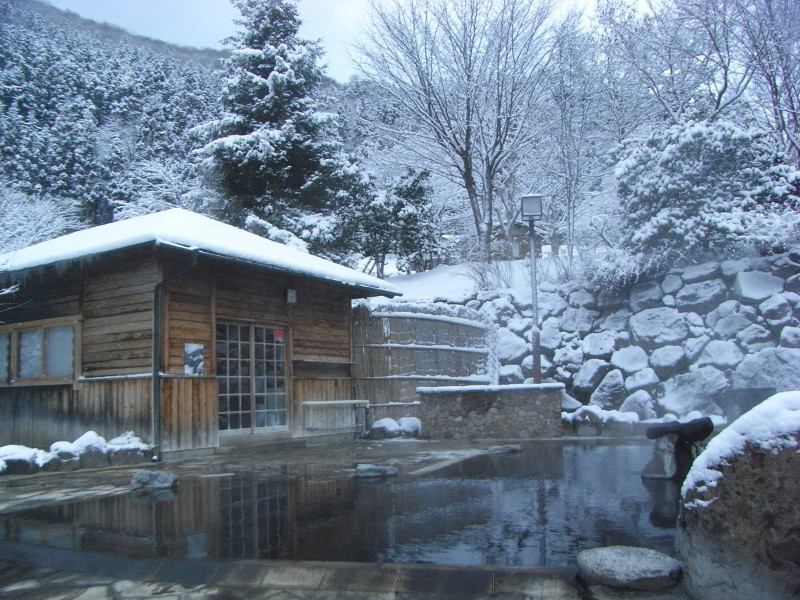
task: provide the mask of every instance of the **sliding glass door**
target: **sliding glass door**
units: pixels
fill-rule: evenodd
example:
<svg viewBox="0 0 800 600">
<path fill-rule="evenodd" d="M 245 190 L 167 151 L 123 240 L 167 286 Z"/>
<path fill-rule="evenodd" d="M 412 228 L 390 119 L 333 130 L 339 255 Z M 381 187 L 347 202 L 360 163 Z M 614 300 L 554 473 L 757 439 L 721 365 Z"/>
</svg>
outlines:
<svg viewBox="0 0 800 600">
<path fill-rule="evenodd" d="M 250 324 L 217 324 L 216 373 L 218 377 L 218 421 L 220 433 L 250 433 L 258 431 L 278 431 L 287 429 L 287 393 L 285 329 Z"/>
</svg>

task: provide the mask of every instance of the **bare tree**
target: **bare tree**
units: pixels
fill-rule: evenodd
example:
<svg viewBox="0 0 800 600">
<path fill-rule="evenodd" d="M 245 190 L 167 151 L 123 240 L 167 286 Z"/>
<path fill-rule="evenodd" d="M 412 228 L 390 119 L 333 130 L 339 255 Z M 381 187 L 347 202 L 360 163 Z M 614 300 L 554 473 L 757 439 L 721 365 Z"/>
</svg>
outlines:
<svg viewBox="0 0 800 600">
<path fill-rule="evenodd" d="M 796 0 L 734 0 L 742 43 L 745 49 L 745 58 L 755 69 L 756 102 L 761 106 L 760 116 L 766 128 L 774 133 L 781 148 L 794 156 L 795 161 L 800 165 L 800 3 Z"/>
<path fill-rule="evenodd" d="M 382 87 L 412 115 L 414 127 L 392 132 L 435 172 L 457 182 L 466 195 L 484 260 L 489 259 L 497 192 L 513 173 L 516 160 L 533 152 L 537 144 L 537 107 L 544 90 L 545 67 L 550 55 L 550 34 L 547 23 L 551 8 L 548 0 L 372 0 L 372 20 L 360 49 L 365 58 L 362 67 L 364 74 Z"/>
<path fill-rule="evenodd" d="M 714 120 L 726 111 L 743 96 L 752 78 L 754 68 L 748 62 L 742 61 L 731 0 L 653 0 L 648 2 L 648 11 L 642 16 L 619 2 L 607 2 L 601 11 L 601 22 L 613 33 L 616 44 L 628 61 L 638 72 L 641 82 L 658 102 L 667 120 L 676 124 L 689 119 Z"/>
</svg>

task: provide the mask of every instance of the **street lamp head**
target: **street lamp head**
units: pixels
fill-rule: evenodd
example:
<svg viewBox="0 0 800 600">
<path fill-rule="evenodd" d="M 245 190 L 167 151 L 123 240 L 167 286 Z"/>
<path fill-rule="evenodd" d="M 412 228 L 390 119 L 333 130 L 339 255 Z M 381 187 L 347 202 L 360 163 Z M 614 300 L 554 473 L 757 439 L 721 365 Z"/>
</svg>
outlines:
<svg viewBox="0 0 800 600">
<path fill-rule="evenodd" d="M 543 216 L 543 196 L 540 194 L 529 194 L 521 196 L 521 218 L 526 221 L 533 221 L 541 219 Z"/>
</svg>

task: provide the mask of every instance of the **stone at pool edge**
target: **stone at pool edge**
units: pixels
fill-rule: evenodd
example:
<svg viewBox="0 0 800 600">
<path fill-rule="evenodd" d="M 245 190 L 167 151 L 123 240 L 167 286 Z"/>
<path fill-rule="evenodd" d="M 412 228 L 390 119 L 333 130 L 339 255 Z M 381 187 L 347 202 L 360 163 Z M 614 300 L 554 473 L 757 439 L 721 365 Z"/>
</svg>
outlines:
<svg viewBox="0 0 800 600">
<path fill-rule="evenodd" d="M 581 576 L 590 584 L 599 584 L 621 588 L 645 591 L 662 591 L 672 588 L 680 581 L 682 574 L 682 567 L 679 561 L 663 553 L 650 549 L 628 546 L 610 546 L 584 550 L 578 553 L 577 560 Z"/>
</svg>

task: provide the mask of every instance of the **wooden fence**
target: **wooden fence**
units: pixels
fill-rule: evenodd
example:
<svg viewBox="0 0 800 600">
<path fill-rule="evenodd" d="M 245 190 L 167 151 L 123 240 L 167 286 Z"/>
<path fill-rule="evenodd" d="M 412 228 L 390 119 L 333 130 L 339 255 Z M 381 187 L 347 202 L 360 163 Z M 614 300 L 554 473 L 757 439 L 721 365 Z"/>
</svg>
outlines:
<svg viewBox="0 0 800 600">
<path fill-rule="evenodd" d="M 357 397 L 368 399 L 372 405 L 383 405 L 394 402 L 413 402 L 417 400 L 416 388 L 447 385 L 486 384 L 496 383 L 497 364 L 494 326 L 475 311 L 461 307 L 438 306 L 434 307 L 408 304 L 389 304 L 376 308 L 363 304 L 354 309 L 353 324 L 353 338 L 355 358 L 354 374 Z"/>
</svg>

